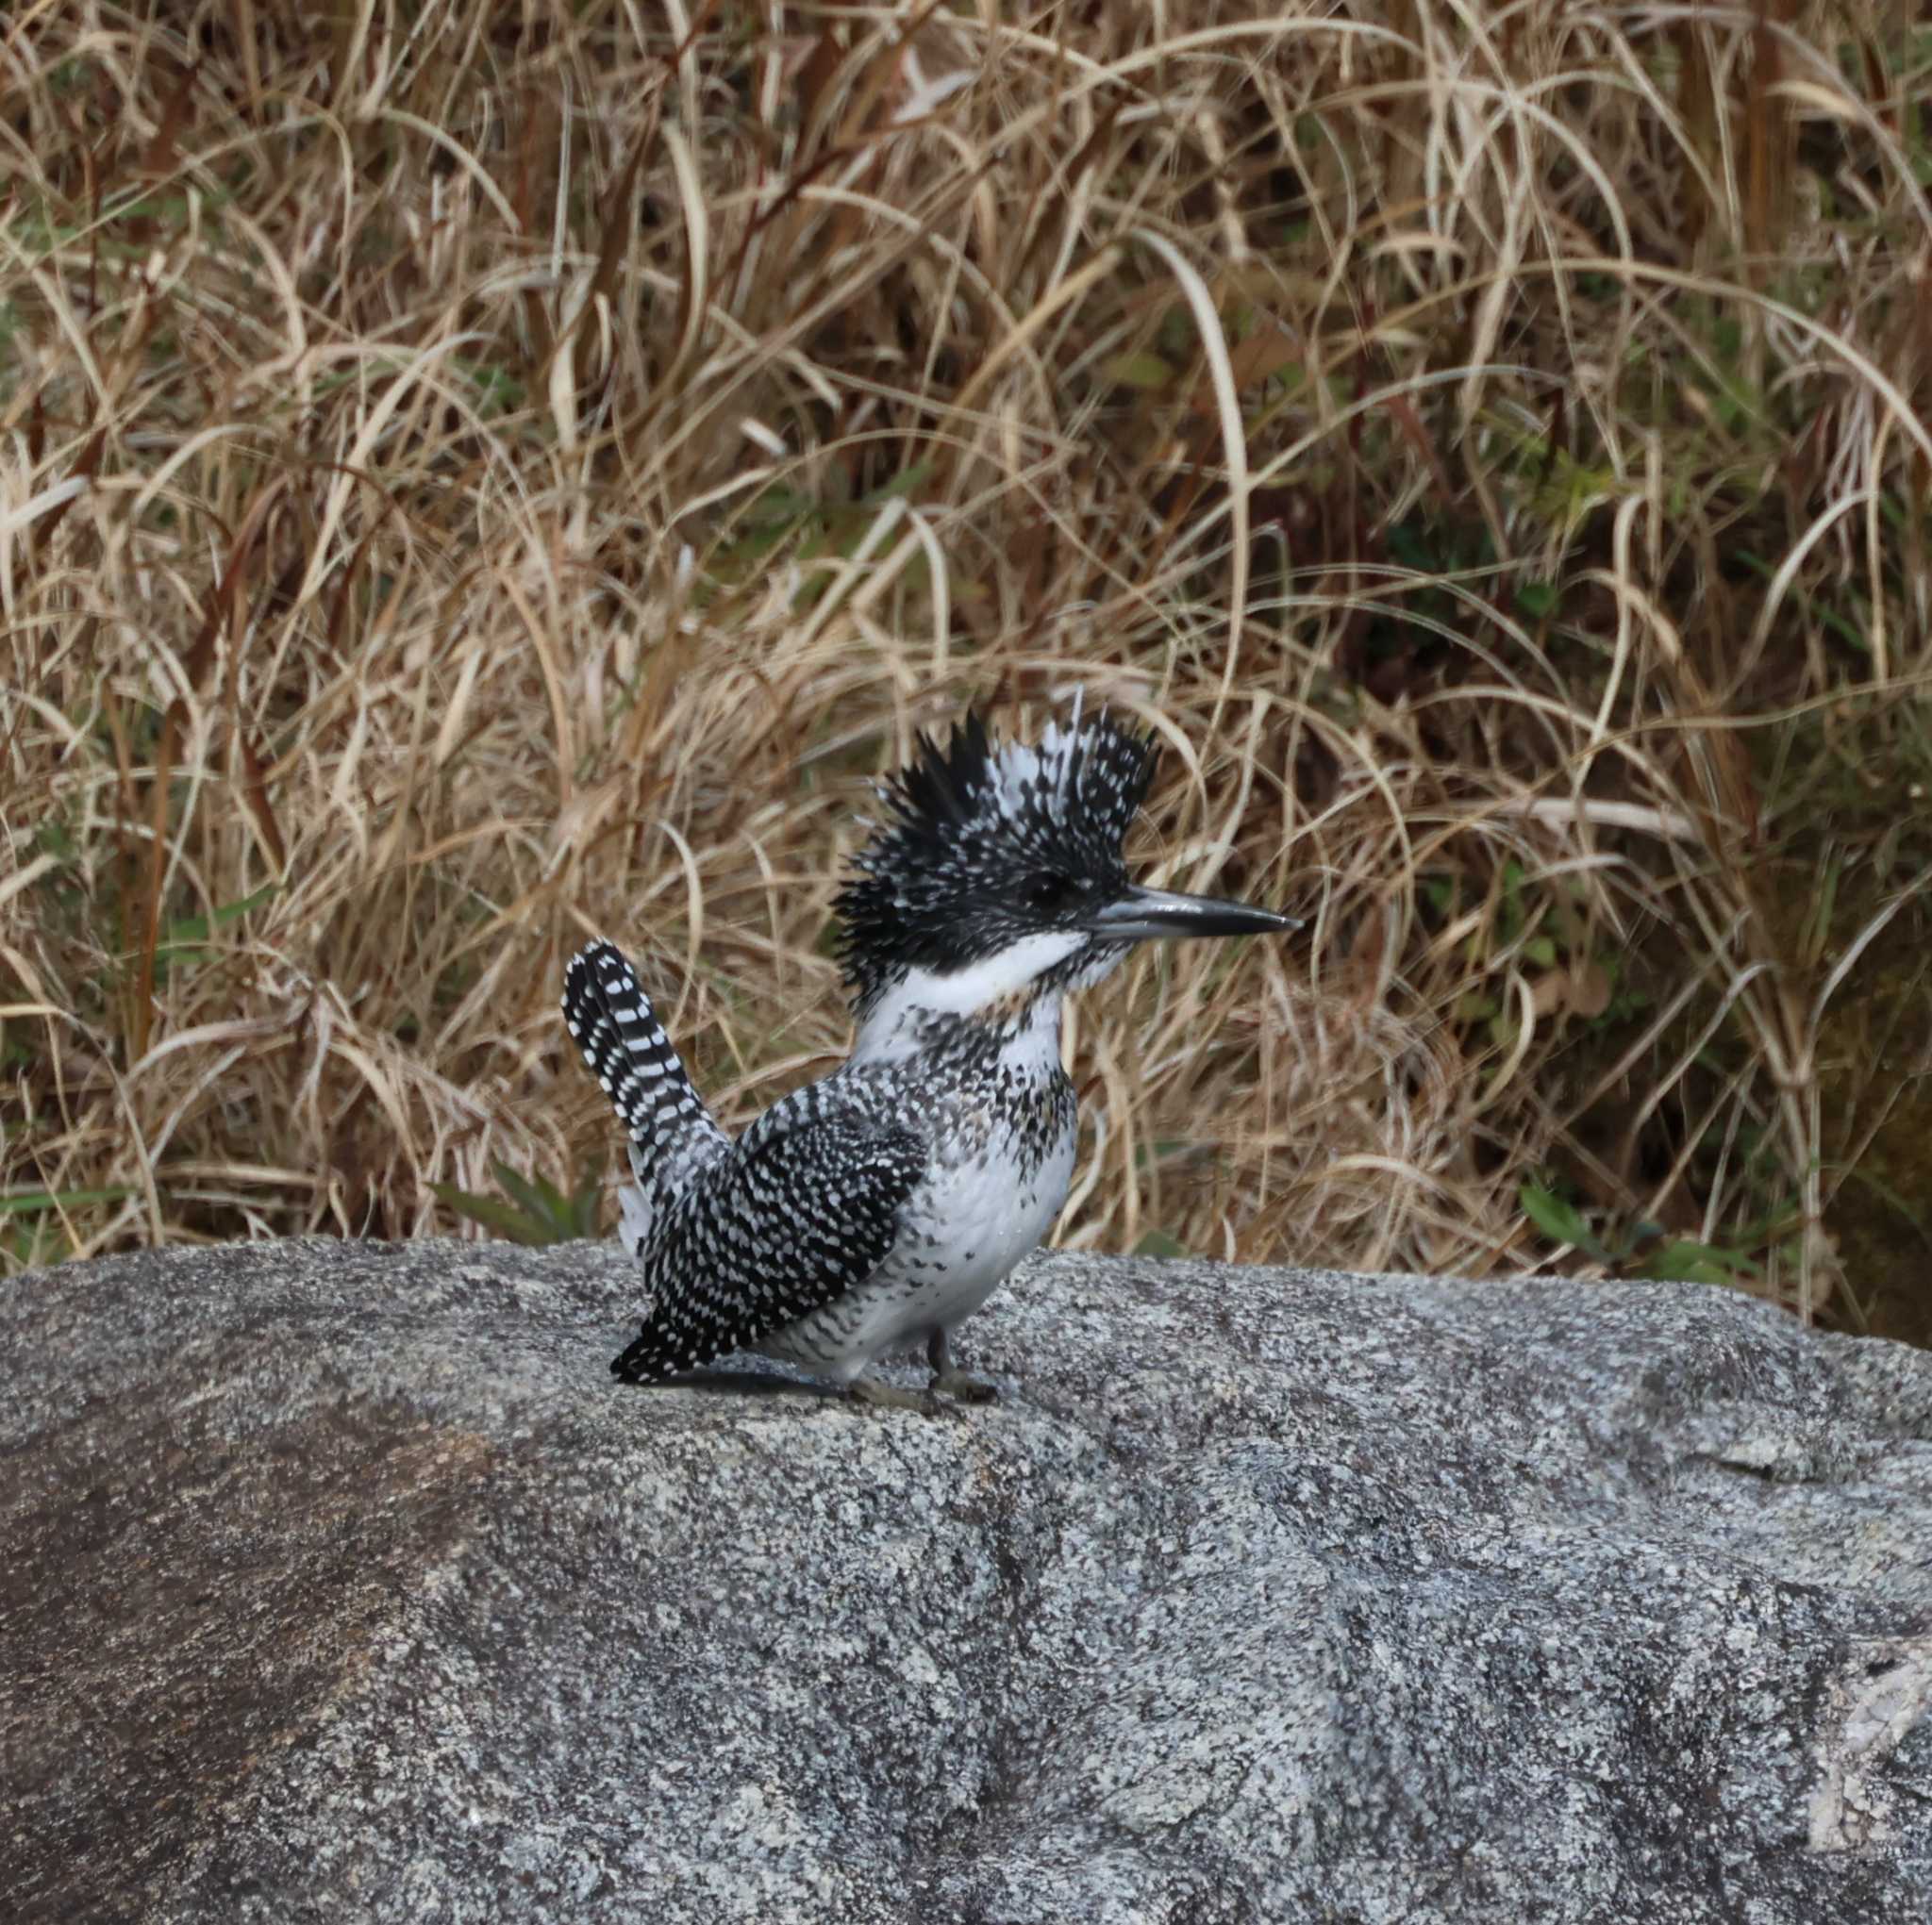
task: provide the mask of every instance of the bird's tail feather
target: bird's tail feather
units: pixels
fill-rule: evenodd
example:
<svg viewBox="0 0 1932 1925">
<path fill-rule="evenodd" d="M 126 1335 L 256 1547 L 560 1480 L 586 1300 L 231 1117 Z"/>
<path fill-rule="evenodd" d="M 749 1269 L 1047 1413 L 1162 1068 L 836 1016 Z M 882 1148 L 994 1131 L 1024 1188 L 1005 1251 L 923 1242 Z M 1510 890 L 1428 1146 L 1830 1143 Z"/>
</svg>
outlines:
<svg viewBox="0 0 1932 1925">
<path fill-rule="evenodd" d="M 592 1075 L 598 1080 L 631 1137 L 633 1170 L 642 1185 L 661 1167 L 697 1155 L 702 1160 L 729 1142 L 698 1094 L 658 1019 L 633 968 L 613 944 L 598 940 L 578 953 L 566 968 L 562 1004 L 566 1025 Z"/>
</svg>

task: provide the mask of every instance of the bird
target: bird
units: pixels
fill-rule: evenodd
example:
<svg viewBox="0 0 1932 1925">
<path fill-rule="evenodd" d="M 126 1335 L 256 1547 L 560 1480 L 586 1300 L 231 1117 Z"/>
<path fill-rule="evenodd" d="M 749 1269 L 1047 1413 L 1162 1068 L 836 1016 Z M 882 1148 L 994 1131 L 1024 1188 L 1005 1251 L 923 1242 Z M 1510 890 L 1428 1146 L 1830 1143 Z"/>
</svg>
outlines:
<svg viewBox="0 0 1932 1925">
<path fill-rule="evenodd" d="M 942 742 L 921 732 L 906 767 L 875 787 L 881 808 L 835 898 L 839 956 L 857 1030 L 848 1058 L 825 1077 L 787 1094 L 733 1138 L 700 1097 L 629 960 L 608 939 L 590 942 L 567 964 L 561 1003 L 567 1031 L 626 1129 L 632 1182 L 620 1191 L 620 1239 L 643 1270 L 641 1330 L 609 1367 L 625 1384 L 663 1384 L 741 1352 L 791 1364 L 865 1404 L 924 1410 L 997 1401 L 998 1386 L 956 1367 L 952 1337 L 1047 1234 L 1065 1202 L 1075 1160 L 1076 1098 L 1059 1050 L 1062 1000 L 1103 980 L 1145 939 L 1226 937 L 1293 930 L 1295 919 L 1258 905 L 1143 888 L 1129 879 L 1123 848 L 1157 772 L 1158 740 L 1074 701 L 1070 718 L 1049 722 L 1034 743 L 1001 738 L 970 710 Z M 924 1342 L 930 1377 L 922 1392 L 874 1375 L 880 1358 Z"/>
</svg>

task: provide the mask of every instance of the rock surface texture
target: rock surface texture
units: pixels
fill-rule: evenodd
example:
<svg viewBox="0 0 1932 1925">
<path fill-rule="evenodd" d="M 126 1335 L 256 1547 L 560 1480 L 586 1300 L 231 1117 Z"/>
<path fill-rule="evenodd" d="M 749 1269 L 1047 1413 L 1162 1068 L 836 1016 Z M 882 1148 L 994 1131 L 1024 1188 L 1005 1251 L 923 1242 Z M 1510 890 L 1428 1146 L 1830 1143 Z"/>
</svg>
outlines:
<svg viewBox="0 0 1932 1925">
<path fill-rule="evenodd" d="M 790 1393 L 619 1387 L 606 1366 L 629 1333 L 636 1276 L 615 1249 L 310 1242 L 115 1260 L 34 1274 L 1 1290 L 0 1884 L 8 1917 L 959 1921 L 1726 1920 L 1924 1924 L 1932 1915 L 1932 1355 L 1814 1334 L 1736 1296 L 1681 1286 L 1484 1285 L 1061 1257 L 1038 1260 L 968 1331 L 968 1361 L 1024 1379 L 1005 1406 L 925 1419 Z"/>
</svg>

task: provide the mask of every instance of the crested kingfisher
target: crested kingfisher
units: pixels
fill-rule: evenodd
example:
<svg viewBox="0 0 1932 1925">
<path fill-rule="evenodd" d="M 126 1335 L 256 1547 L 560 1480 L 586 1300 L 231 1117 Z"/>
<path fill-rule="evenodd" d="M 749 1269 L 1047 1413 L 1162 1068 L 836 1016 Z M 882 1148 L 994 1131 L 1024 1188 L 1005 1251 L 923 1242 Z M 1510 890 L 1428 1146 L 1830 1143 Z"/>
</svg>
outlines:
<svg viewBox="0 0 1932 1925">
<path fill-rule="evenodd" d="M 732 1138 L 699 1097 L 628 961 L 610 942 L 591 942 L 568 964 L 562 1004 L 567 1029 L 627 1129 L 633 1183 L 621 1192 L 621 1239 L 643 1269 L 642 1330 L 610 1367 L 625 1383 L 659 1383 L 741 1351 L 789 1361 L 872 1403 L 936 1410 L 939 1397 L 991 1402 L 996 1389 L 954 1367 L 951 1336 L 1044 1237 L 1065 1201 L 1074 1162 L 1077 1100 L 1059 1055 L 1062 998 L 1104 979 L 1142 939 L 1272 933 L 1300 926 L 1272 909 L 1138 887 L 1127 876 L 1122 845 L 1153 781 L 1158 745 L 1103 715 L 1082 721 L 1077 702 L 1070 721 L 1049 724 L 1036 744 L 998 740 L 971 714 L 944 745 L 920 735 L 911 764 L 876 789 L 883 808 L 837 898 L 841 959 L 858 1030 L 849 1058 L 825 1078 L 790 1093 Z M 932 1373 L 926 1391 L 907 1391 L 865 1373 L 882 1355 L 922 1341 Z"/>
</svg>

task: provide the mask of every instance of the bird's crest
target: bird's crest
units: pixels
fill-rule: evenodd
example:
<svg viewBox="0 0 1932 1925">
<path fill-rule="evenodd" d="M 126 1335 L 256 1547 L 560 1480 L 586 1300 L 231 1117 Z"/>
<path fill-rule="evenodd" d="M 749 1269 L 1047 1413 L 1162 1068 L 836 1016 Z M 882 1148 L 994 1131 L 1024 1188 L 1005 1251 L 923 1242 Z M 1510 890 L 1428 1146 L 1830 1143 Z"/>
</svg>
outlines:
<svg viewBox="0 0 1932 1925">
<path fill-rule="evenodd" d="M 1069 720 L 1049 723 L 1036 744 L 998 740 L 975 713 L 956 725 L 946 745 L 921 733 L 910 764 L 876 788 L 884 810 L 837 898 L 841 963 L 861 1013 L 896 970 L 911 966 L 953 968 L 1024 931 L 1041 891 L 1063 887 L 1084 892 L 1124 885 L 1124 840 L 1150 788 L 1158 753 L 1154 738 L 1123 728 L 1105 714 L 1083 720 L 1077 702 Z"/>
</svg>

